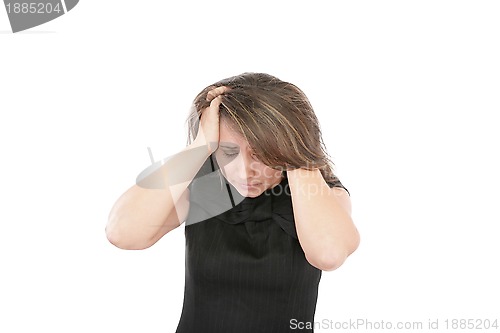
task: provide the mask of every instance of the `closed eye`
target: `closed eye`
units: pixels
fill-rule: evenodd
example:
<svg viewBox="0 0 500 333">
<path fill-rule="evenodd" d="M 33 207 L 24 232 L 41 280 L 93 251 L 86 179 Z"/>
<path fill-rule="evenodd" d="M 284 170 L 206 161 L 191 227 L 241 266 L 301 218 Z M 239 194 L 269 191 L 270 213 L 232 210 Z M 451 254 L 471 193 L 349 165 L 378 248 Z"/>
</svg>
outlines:
<svg viewBox="0 0 500 333">
<path fill-rule="evenodd" d="M 229 153 L 223 152 L 223 154 L 224 156 L 230 158 L 230 157 L 234 157 L 239 154 L 237 153 Z"/>
</svg>

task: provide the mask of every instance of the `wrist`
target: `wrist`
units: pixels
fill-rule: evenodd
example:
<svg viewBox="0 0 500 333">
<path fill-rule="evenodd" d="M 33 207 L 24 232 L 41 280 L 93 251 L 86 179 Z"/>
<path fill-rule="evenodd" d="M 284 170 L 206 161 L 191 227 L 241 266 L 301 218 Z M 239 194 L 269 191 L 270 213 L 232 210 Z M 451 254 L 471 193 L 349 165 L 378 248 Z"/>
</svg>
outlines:
<svg viewBox="0 0 500 333">
<path fill-rule="evenodd" d="M 208 144 L 205 139 L 199 136 L 186 148 L 186 150 L 190 149 L 201 148 L 199 147 L 204 147 L 206 148 L 207 156 L 206 155 L 207 159 L 217 148 L 217 145 L 214 145 L 214 143 Z"/>
</svg>

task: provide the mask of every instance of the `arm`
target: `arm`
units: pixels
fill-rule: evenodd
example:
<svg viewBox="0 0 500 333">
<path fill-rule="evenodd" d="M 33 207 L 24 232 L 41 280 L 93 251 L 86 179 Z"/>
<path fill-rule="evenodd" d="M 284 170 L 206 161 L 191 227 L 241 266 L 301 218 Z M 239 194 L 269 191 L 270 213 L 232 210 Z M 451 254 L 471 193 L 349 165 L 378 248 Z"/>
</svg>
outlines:
<svg viewBox="0 0 500 333">
<path fill-rule="evenodd" d="M 323 270 L 333 270 L 339 267 L 351 253 L 355 251 L 359 244 L 360 239 L 359 234 L 351 218 L 351 208 L 350 197 L 344 189 L 334 187 L 330 188 L 323 178 L 319 169 L 312 170 L 297 169 L 286 171 L 291 192 L 293 209 L 298 238 L 307 260 L 314 266 Z"/>
<path fill-rule="evenodd" d="M 210 154 L 209 148 L 196 142 L 164 162 L 154 173 L 134 185 L 121 195 L 112 208 L 110 212 L 107 225 L 105 229 L 108 240 L 114 245 L 123 249 L 143 249 L 151 246 L 155 243 L 164 235 L 177 227 L 186 219 L 189 209 L 189 191 L 188 186 Z M 156 184 L 148 188 L 148 184 Z"/>
</svg>

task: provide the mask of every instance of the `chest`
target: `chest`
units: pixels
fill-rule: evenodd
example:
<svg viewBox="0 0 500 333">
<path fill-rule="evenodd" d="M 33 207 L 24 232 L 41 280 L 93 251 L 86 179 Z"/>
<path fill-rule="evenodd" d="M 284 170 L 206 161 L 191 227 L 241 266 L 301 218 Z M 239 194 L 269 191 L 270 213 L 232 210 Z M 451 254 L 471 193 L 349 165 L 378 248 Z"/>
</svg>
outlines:
<svg viewBox="0 0 500 333">
<path fill-rule="evenodd" d="M 243 288 L 260 290 L 282 288 L 288 289 L 294 284 L 310 277 L 318 277 L 318 270 L 308 263 L 297 239 L 292 238 L 280 228 L 278 224 L 270 221 L 247 222 L 233 225 L 214 219 L 190 225 L 185 227 L 186 245 L 186 276 L 195 283 L 217 286 L 223 285 L 229 288 Z"/>
</svg>

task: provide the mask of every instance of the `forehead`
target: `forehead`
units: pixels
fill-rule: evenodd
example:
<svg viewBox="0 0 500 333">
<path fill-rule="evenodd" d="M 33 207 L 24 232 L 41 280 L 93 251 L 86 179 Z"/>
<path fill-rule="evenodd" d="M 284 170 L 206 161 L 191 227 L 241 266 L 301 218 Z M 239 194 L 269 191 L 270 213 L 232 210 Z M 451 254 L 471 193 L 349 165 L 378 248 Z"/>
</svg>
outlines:
<svg viewBox="0 0 500 333">
<path fill-rule="evenodd" d="M 241 134 L 231 129 L 227 123 L 227 122 L 221 119 L 220 123 L 219 140 L 221 144 L 221 145 L 234 146 L 238 146 L 241 148 L 245 148 L 249 146 L 248 142 L 245 139 Z"/>
</svg>

